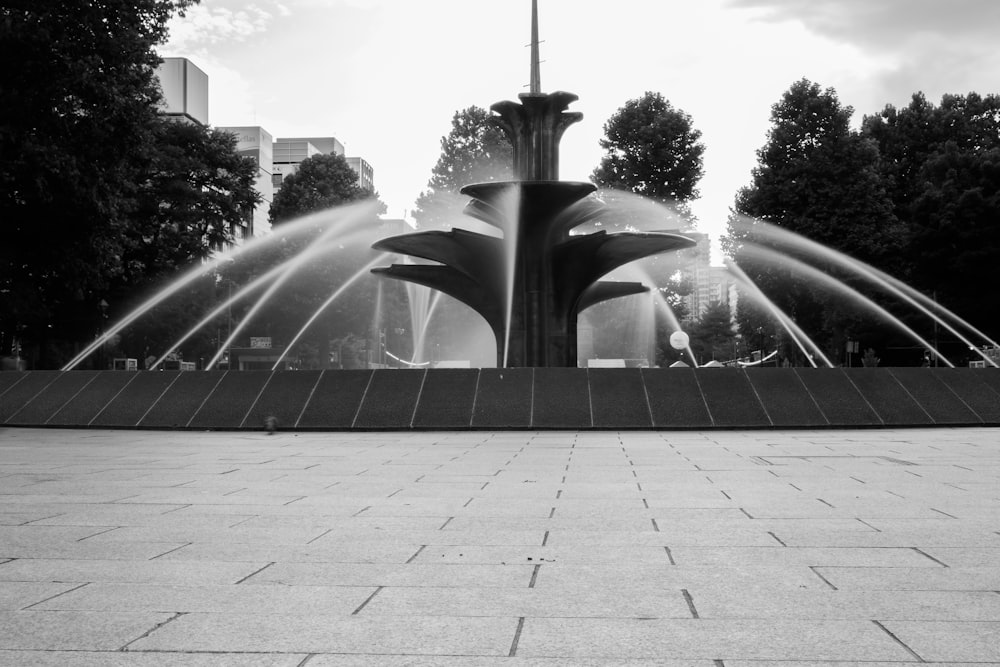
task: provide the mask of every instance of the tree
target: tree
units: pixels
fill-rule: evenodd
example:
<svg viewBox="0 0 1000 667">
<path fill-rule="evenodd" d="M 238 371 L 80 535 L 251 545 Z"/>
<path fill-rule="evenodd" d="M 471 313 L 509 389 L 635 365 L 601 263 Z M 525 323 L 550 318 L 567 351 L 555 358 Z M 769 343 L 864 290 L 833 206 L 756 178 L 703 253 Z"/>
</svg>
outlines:
<svg viewBox="0 0 1000 667">
<path fill-rule="evenodd" d="M 296 171 L 283 179 L 281 187 L 273 198 L 268 217 L 274 226 L 281 223 L 305 214 L 364 199 L 376 197 L 374 193 L 358 185 L 358 175 L 341 154 L 318 154 L 307 158 L 300 163 Z"/>
<path fill-rule="evenodd" d="M 834 89 L 822 90 L 819 85 L 803 79 L 793 84 L 772 109 L 768 141 L 758 152 L 758 165 L 753 171 L 752 184 L 738 192 L 724 248 L 770 298 L 820 344 L 832 351 L 839 351 L 848 332 L 843 305 L 775 263 L 752 262 L 741 246 L 750 240 L 769 246 L 757 231 L 757 220 L 780 226 L 893 273 L 903 238 L 877 168 L 879 155 L 875 145 L 848 126 L 853 109 L 841 106 Z M 742 334 L 750 335 L 747 321 L 738 317 Z"/>
<path fill-rule="evenodd" d="M 477 106 L 471 106 L 454 114 L 449 134 L 441 138 L 441 155 L 434 167 L 426 190 L 418 197 L 413 216 L 420 226 L 426 228 L 452 224 L 460 207 L 457 196 L 460 189 L 466 185 L 481 182 L 510 179 L 513 174 L 513 148 L 501 129 L 492 119 L 490 112 Z"/>
<path fill-rule="evenodd" d="M 5 230 L 0 255 L 0 330 L 15 333 L 32 352 L 37 366 L 55 366 L 69 353 L 73 341 L 92 336 L 102 317 L 98 305 L 113 278 L 122 274 L 123 232 L 135 207 L 136 184 L 157 118 L 158 89 L 154 71 L 160 61 L 153 47 L 165 40 L 167 19 L 191 4 L 191 0 L 68 0 L 58 3 L 10 0 L 0 8 L 0 160 L 0 216 Z"/>
<path fill-rule="evenodd" d="M 590 178 L 600 187 L 628 191 L 664 203 L 683 205 L 698 197 L 697 184 L 703 174 L 703 156 L 705 148 L 700 140 L 701 132 L 693 127 L 692 117 L 675 107 L 659 93 L 647 92 L 642 97 L 628 101 L 604 125 L 605 138 L 600 140 L 600 146 L 607 152 Z"/>
<path fill-rule="evenodd" d="M 261 197 L 253 188 L 258 166 L 254 161 L 236 153 L 236 139 L 231 133 L 194 124 L 161 119 L 154 129 L 154 143 L 148 150 L 148 164 L 142 169 L 142 180 L 137 183 L 136 207 L 122 233 L 122 272 L 109 283 L 107 298 L 113 315 L 124 315 L 136 307 L 163 281 L 204 260 L 214 250 L 234 241 L 232 231 L 245 222 Z M 214 275 L 206 274 L 204 279 L 122 332 L 119 345 L 123 355 L 142 359 L 151 354 L 158 355 L 176 341 L 222 297 Z M 211 353 L 210 339 L 218 336 L 214 329 L 185 346 L 187 358 L 192 359 Z"/>
<path fill-rule="evenodd" d="M 1000 95 L 945 95 L 937 107 L 918 92 L 906 108 L 886 107 L 878 114 L 864 118 L 863 133 L 877 143 L 881 154 L 880 169 L 898 217 L 906 230 L 907 248 L 902 276 L 912 285 L 996 337 L 1000 334 L 1000 314 L 968 285 L 992 285 L 1000 239 L 996 221 L 1000 213 Z M 963 354 L 966 346 L 955 343 L 954 353 Z M 925 323 L 925 317 L 914 321 Z"/>
<path fill-rule="evenodd" d="M 735 358 L 733 344 L 736 335 L 733 325 L 732 315 L 728 304 L 720 303 L 712 303 L 705 310 L 689 333 L 691 347 L 701 364 L 711 360 L 730 360 Z"/>
<path fill-rule="evenodd" d="M 301 340 L 295 353 L 307 368 L 329 366 L 329 341 L 343 340 L 349 349 L 356 348 L 355 339 L 369 339 L 377 299 L 378 281 L 369 276 L 365 265 L 376 257 L 370 245 L 383 235 L 375 211 L 380 208 L 376 194 L 359 186 L 356 174 L 342 156 L 322 154 L 305 158 L 295 173 L 286 177 L 271 206 L 270 215 L 274 233 L 273 242 L 254 253 L 241 255 L 223 274 L 223 279 L 241 287 L 281 263 L 300 258 L 302 263 L 281 287 L 279 292 L 260 309 L 244 331 L 245 336 L 270 336 L 275 347 L 289 344 L 309 318 L 321 307 L 331 294 L 349 282 L 353 284 L 325 310 Z M 285 224 L 302 215 L 326 211 L 329 215 L 303 234 L 285 234 Z M 373 201 L 374 209 L 357 219 L 345 215 L 343 206 Z M 245 319 L 252 303 L 241 303 L 234 307 L 234 316 L 238 323 Z M 322 241 L 323 233 L 340 220 L 351 223 L 337 228 L 334 235 Z M 325 244 L 324 252 L 309 257 L 310 245 L 318 241 Z M 386 301 L 395 304 L 395 291 L 390 288 Z"/>
</svg>

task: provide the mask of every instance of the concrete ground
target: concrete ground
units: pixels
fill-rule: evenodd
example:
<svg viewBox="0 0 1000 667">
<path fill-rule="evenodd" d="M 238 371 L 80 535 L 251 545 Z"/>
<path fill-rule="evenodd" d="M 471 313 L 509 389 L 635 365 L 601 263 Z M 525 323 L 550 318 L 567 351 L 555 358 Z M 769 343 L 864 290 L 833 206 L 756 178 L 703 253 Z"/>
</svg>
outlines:
<svg viewBox="0 0 1000 667">
<path fill-rule="evenodd" d="M 589 665 L 750 666 L 781 665 L 1000 664 L 1000 429 L 688 432 L 228 433 L 0 429 L 0 665 L 74 667 L 443 665 L 448 666 Z"/>
</svg>

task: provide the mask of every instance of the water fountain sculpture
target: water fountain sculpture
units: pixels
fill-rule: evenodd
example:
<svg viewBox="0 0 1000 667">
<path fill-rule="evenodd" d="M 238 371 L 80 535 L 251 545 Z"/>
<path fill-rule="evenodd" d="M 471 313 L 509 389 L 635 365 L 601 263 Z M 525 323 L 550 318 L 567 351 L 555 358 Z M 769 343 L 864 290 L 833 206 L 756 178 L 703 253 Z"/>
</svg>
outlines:
<svg viewBox="0 0 1000 667">
<path fill-rule="evenodd" d="M 497 341 L 497 367 L 577 367 L 577 318 L 580 312 L 601 301 L 648 291 L 642 283 L 601 281 L 604 275 L 633 260 L 693 246 L 695 242 L 679 234 L 654 232 L 607 232 L 573 235 L 571 230 L 586 222 L 600 219 L 605 206 L 590 196 L 597 188 L 590 183 L 558 181 L 559 143 L 566 128 L 582 119 L 582 113 L 565 111 L 578 96 L 567 92 L 541 93 L 540 86 L 537 29 L 537 7 L 533 2 L 531 77 L 530 92 L 519 94 L 519 102 L 504 101 L 491 105 L 498 123 L 513 145 L 515 181 L 470 184 L 460 191 L 472 198 L 464 213 L 503 231 L 503 239 L 461 229 L 426 231 L 392 237 L 377 242 L 373 248 L 431 260 L 437 264 L 398 264 L 372 270 L 377 274 L 428 286 L 451 296 L 471 307 L 487 321 Z"/>
</svg>

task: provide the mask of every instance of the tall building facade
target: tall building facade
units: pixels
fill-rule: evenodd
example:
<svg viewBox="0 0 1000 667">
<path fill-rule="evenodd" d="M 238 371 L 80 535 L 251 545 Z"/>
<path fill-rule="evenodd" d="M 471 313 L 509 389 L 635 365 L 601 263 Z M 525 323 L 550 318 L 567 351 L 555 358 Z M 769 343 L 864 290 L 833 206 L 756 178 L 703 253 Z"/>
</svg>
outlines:
<svg viewBox="0 0 1000 667">
<path fill-rule="evenodd" d="M 248 221 L 250 236 L 260 236 L 270 232 L 269 210 L 274 196 L 273 175 L 273 136 L 260 126 L 242 126 L 240 127 L 223 127 L 217 128 L 235 135 L 237 142 L 236 149 L 240 155 L 251 158 L 256 162 L 258 169 L 254 187 L 263 199 L 255 208 Z"/>
<path fill-rule="evenodd" d="M 208 112 L 208 75 L 187 59 L 177 57 L 173 58 L 164 58 L 156 72 L 163 95 L 160 105 L 160 114 L 182 121 L 191 122 L 207 126 L 209 121 Z"/>
</svg>

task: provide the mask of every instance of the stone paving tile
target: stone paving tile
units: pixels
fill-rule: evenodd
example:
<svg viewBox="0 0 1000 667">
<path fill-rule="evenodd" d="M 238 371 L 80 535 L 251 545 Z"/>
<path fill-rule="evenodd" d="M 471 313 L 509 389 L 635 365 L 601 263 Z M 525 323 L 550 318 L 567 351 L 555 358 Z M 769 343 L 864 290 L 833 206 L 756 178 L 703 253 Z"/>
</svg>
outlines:
<svg viewBox="0 0 1000 667">
<path fill-rule="evenodd" d="M 527 588 L 534 570 L 531 564 L 514 564 L 506 565 L 450 563 L 416 564 L 302 563 L 278 563 L 263 570 L 247 580 L 247 584 L 263 585 L 278 584 L 293 586 L 303 585 L 350 586 L 417 586 L 440 587 Z"/>
<path fill-rule="evenodd" d="M 928 662 L 963 661 L 993 664 L 1000 663 L 1000 622 L 941 622 L 919 621 L 885 621 L 885 627 L 923 660 Z"/>
<path fill-rule="evenodd" d="M 757 547 L 707 547 L 677 546 L 671 547 L 671 556 L 678 565 L 727 568 L 735 564 L 769 566 L 775 567 L 800 565 L 811 566 L 878 567 L 941 567 L 941 564 L 912 547 L 876 547 L 872 548 L 856 547 L 783 547 L 775 542 L 775 546 Z"/>
<path fill-rule="evenodd" d="M 644 563 L 670 563 L 670 557 L 663 547 L 635 546 L 592 547 L 585 549 L 579 549 L 575 547 L 529 546 L 473 546 L 465 545 L 448 547 L 430 546 L 421 549 L 412 562 L 417 563 L 493 563 L 516 564 L 611 562 Z"/>
<path fill-rule="evenodd" d="M 1000 568 L 1000 547 L 993 548 L 961 547 L 927 547 L 922 550 L 929 555 L 952 567 L 991 567 Z"/>
<path fill-rule="evenodd" d="M 41 612 L 28 610 L 0 612 L 0 650 L 16 649 L 93 651 L 98 650 L 118 650 L 160 624 L 169 620 L 173 614 L 156 613 L 88 612 Z"/>
<path fill-rule="evenodd" d="M 524 657 L 619 658 L 623 657 L 727 660 L 737 658 L 767 660 L 826 660 L 833 659 L 863 661 L 874 660 L 912 660 L 912 655 L 872 622 L 847 621 L 731 620 L 723 621 L 699 619 L 673 620 L 532 618 L 526 619 L 515 654 Z"/>
<path fill-rule="evenodd" d="M 0 589 L 0 611 L 15 611 L 38 603 L 52 597 L 76 588 L 79 584 L 73 584 L 49 582 L 4 582 Z"/>
<path fill-rule="evenodd" d="M 438 656 L 429 657 L 409 656 L 366 655 L 318 655 L 309 661 L 308 667 L 716 667 L 717 663 L 710 660 L 624 659 L 603 659 L 591 660 L 575 658 L 571 659 L 551 658 L 526 658 L 510 657 L 494 658 Z"/>
<path fill-rule="evenodd" d="M 202 561 L 264 563 L 268 562 L 309 563 L 405 563 L 419 551 L 422 545 L 401 543 L 368 542 L 328 543 L 320 545 L 289 545 L 273 543 L 229 543 L 211 542 L 207 543 L 189 543 L 162 555 L 160 560 L 177 561 Z"/>
<path fill-rule="evenodd" d="M 758 587 L 742 582 L 728 582 L 709 586 L 692 583 L 687 589 L 700 618 L 713 619 L 733 618 L 752 619 L 768 618 L 781 619 L 838 620 L 913 620 L 1000 621 L 1000 596 L 991 591 L 846 591 L 825 589 L 795 590 L 786 588 L 778 591 L 763 585 Z"/>
<path fill-rule="evenodd" d="M 910 568 L 889 568 L 863 567 L 859 568 L 817 567 L 815 570 L 839 589 L 848 590 L 1000 590 L 1000 569 L 988 567 Z"/>
<path fill-rule="evenodd" d="M 767 567 L 732 564 L 728 568 L 675 566 L 666 561 L 658 564 L 621 562 L 611 563 L 589 562 L 572 563 L 543 563 L 536 579 L 535 588 L 550 590 L 572 590 L 582 587 L 594 587 L 617 588 L 628 591 L 649 589 L 654 590 L 674 589 L 678 590 L 698 585 L 715 585 L 730 584 L 735 586 L 792 588 L 797 589 L 828 589 L 829 585 L 824 582 L 808 567 Z"/>
<path fill-rule="evenodd" d="M 508 655 L 517 625 L 517 618 L 507 618 L 358 616 L 187 614 L 165 625 L 129 646 L 134 651 L 264 651 L 322 653 L 366 653 L 489 656 Z"/>
<path fill-rule="evenodd" d="M 137 584 L 93 583 L 33 606 L 33 610 L 68 611 L 188 612 L 276 614 L 350 615 L 375 591 L 376 587 L 320 586 L 293 586 L 209 585 L 197 586 Z"/>
<path fill-rule="evenodd" d="M 35 651 L 0 651 L 0 667 L 299 667 L 309 654 L 262 654 L 236 653 L 227 655 L 219 653 L 203 654 L 185 652 L 177 653 L 152 653 L 97 651 L 92 652 L 39 650 Z"/>
<path fill-rule="evenodd" d="M 20 559 L 0 565 L 0 581 L 44 582 L 51 581 L 84 583 L 89 582 L 117 582 L 179 584 L 227 584 L 236 582 L 263 567 L 267 563 L 200 563 L 157 560 L 151 561 L 116 561 L 41 559 Z"/>
<path fill-rule="evenodd" d="M 84 560 L 149 560 L 184 545 L 184 542 L 128 542 L 118 543 L 96 542 L 91 539 L 80 542 L 45 544 L 29 543 L 11 544 L 0 544 L 0 556 L 7 556 L 15 558 Z"/>
</svg>

